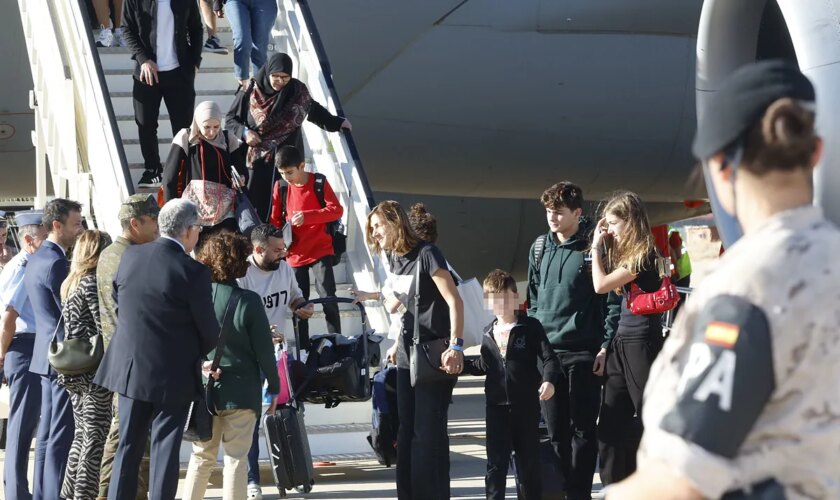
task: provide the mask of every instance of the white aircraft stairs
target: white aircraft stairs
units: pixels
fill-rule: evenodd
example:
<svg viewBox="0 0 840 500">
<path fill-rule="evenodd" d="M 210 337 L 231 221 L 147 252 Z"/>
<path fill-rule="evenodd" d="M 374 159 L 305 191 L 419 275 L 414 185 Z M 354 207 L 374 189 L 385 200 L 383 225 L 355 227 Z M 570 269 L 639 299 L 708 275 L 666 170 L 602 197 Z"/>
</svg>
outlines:
<svg viewBox="0 0 840 500">
<path fill-rule="evenodd" d="M 136 191 L 134 187 L 143 171 L 131 96 L 133 62 L 126 48 L 96 48 L 82 1 L 18 0 L 34 84 L 30 100 L 36 119 L 32 136 L 37 158 L 36 206 L 42 207 L 51 196 L 67 197 L 82 202 L 88 226 L 106 230 L 114 236 L 120 232 L 117 214 L 121 202 Z M 364 239 L 365 221 L 374 199 L 350 133 L 328 133 L 308 122 L 304 126 L 307 169 L 325 174 L 345 209 L 343 220 L 347 233 L 348 251 L 335 269 L 339 296 L 347 296 L 351 286 L 375 291 L 385 274 L 379 262 L 367 249 Z M 336 114 L 343 114 L 313 18 L 305 1 L 278 0 L 279 10 L 268 52 L 284 51 L 295 60 L 295 77 L 306 83 L 315 99 Z M 310 404 L 306 406 L 306 421 L 314 459 L 332 461 L 372 455 L 365 437 L 370 426 L 371 402 L 344 403 L 333 410 Z M 213 99 L 226 111 L 231 104 L 236 87 L 232 57 L 232 33 L 226 19 L 219 19 L 218 35 L 231 54 L 223 55 L 204 52 L 202 65 L 196 79 L 197 102 Z M 166 159 L 172 138 L 166 107 L 162 104 L 158 133 L 161 159 Z M 349 335 L 360 334 L 359 312 L 343 303 L 341 309 L 342 331 Z M 380 305 L 367 307 L 370 326 L 380 333 L 388 331 L 388 316 Z M 326 332 L 322 311 L 310 323 L 310 334 Z M 187 442 L 181 452 L 182 462 L 186 462 L 191 451 Z M 313 289 L 310 297 L 318 297 Z"/>
</svg>

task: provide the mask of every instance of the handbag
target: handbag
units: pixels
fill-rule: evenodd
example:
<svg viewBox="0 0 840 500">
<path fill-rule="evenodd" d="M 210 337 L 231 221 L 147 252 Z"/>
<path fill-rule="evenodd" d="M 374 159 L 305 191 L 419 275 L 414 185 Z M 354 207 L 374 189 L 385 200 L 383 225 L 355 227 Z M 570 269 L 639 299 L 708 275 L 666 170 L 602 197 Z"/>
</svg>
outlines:
<svg viewBox="0 0 840 500">
<path fill-rule="evenodd" d="M 57 332 L 64 322 L 62 315 L 57 324 L 49 345 L 48 361 L 54 370 L 62 375 L 73 376 L 82 375 L 94 371 L 99 365 L 104 353 L 104 347 L 101 334 L 98 333 L 87 338 L 66 339 L 62 341 L 57 341 Z"/>
<path fill-rule="evenodd" d="M 229 187 L 220 183 L 206 180 L 204 153 L 204 144 L 200 143 L 199 150 L 201 159 L 202 179 L 198 180 L 193 179 L 188 183 L 181 196 L 195 204 L 198 210 L 199 222 L 204 226 L 213 226 L 226 219 L 234 216 L 235 196 L 235 191 Z M 224 160 L 220 152 L 214 147 L 217 158 L 217 164 L 218 170 L 217 179 L 222 180 L 223 171 Z"/>
<path fill-rule="evenodd" d="M 186 424 L 183 435 L 183 440 L 194 442 L 209 441 L 212 437 L 212 417 L 217 415 L 214 395 L 215 379 L 209 376 L 204 395 L 191 403 Z M 210 370 L 211 373 L 218 369 L 227 335 L 231 327 L 233 312 L 242 294 L 241 289 L 233 288 L 224 313 L 217 346 Z"/>
<path fill-rule="evenodd" d="M 419 257 L 416 262 L 415 293 L 414 300 L 415 304 L 413 337 L 409 352 L 410 364 L 410 379 L 412 387 L 422 384 L 443 381 L 457 381 L 457 374 L 450 374 L 440 369 L 441 363 L 441 355 L 448 349 L 449 340 L 442 337 L 424 341 L 420 341 L 419 314 L 420 284 L 420 271 L 421 263 Z"/>
<path fill-rule="evenodd" d="M 663 277 L 660 288 L 654 292 L 647 293 L 643 292 L 635 282 L 631 283 L 630 290 L 627 297 L 628 306 L 631 312 L 636 315 L 647 315 L 660 314 L 674 309 L 679 302 L 680 298 L 676 287 L 671 281 L 669 277 Z"/>
<path fill-rule="evenodd" d="M 247 194 L 243 189 L 244 181 L 234 167 L 231 171 L 234 182 L 235 197 L 234 200 L 234 217 L 240 232 L 247 237 L 250 237 L 251 231 L 258 225 L 262 223 L 254 207 Z"/>
<path fill-rule="evenodd" d="M 484 294 L 482 285 L 474 278 L 464 281 L 454 269 L 449 269 L 457 281 L 457 289 L 464 305 L 464 323 L 463 330 L 464 348 L 481 345 L 484 334 L 488 325 L 494 321 L 494 314 L 486 308 L 484 302 Z"/>
</svg>

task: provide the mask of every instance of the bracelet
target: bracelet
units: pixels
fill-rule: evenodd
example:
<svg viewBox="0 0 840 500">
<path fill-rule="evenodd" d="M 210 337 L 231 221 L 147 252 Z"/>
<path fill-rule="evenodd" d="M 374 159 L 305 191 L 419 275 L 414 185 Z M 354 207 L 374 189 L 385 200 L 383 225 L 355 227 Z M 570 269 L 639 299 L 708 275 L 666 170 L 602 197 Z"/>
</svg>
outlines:
<svg viewBox="0 0 840 500">
<path fill-rule="evenodd" d="M 458 352 L 463 352 L 463 346 L 462 346 L 455 344 L 450 344 L 450 349 L 451 349 Z"/>
</svg>

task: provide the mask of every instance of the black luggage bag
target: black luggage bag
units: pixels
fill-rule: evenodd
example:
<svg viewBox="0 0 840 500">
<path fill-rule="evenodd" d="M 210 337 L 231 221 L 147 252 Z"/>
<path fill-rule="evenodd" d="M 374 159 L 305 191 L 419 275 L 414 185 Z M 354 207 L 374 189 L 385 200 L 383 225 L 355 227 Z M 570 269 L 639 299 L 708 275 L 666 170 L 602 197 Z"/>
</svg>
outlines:
<svg viewBox="0 0 840 500">
<path fill-rule="evenodd" d="M 300 491 L 306 493 L 310 492 L 314 483 L 314 472 L 310 448 L 304 422 L 304 415 L 299 409 L 293 406 L 284 405 L 278 407 L 274 415 L 264 415 L 262 421 L 270 462 L 275 483 L 280 491 L 281 496 L 285 496 L 285 490 L 296 488 Z"/>
</svg>

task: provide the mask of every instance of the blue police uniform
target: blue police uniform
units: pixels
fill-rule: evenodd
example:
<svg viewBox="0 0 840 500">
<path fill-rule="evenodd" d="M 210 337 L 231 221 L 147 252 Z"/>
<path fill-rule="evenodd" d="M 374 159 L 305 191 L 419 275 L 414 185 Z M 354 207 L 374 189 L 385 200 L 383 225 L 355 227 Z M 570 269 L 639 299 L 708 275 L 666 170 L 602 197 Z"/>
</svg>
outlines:
<svg viewBox="0 0 840 500">
<path fill-rule="evenodd" d="M 35 316 L 23 282 L 24 274 L 30 254 L 22 250 L 4 268 L 0 275 L 0 309 L 4 312 L 12 310 L 18 315 L 15 325 L 15 334 L 5 356 L 4 371 L 9 387 L 10 399 L 9 403 L 10 411 L 8 425 L 4 472 L 4 488 L 5 498 L 9 500 L 31 499 L 27 477 L 29 451 L 36 429 L 41 406 L 41 377 L 29 371 L 35 340 Z M 16 218 L 19 227 L 41 223 L 41 211 L 19 213 Z"/>
</svg>

